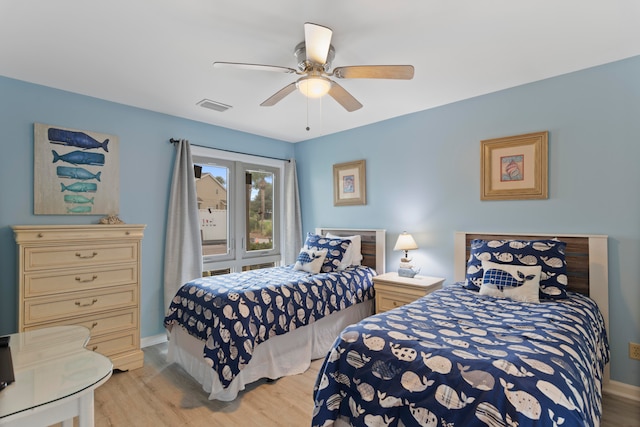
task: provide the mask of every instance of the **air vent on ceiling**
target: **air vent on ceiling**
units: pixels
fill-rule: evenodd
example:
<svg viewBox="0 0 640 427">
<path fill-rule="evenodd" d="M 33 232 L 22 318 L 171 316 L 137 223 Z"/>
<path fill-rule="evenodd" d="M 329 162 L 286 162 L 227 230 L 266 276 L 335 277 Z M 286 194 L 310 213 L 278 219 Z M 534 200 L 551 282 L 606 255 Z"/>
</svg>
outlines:
<svg viewBox="0 0 640 427">
<path fill-rule="evenodd" d="M 203 99 L 196 104 L 202 107 L 210 109 L 220 112 L 223 112 L 233 107 L 229 105 L 207 99 Z"/>
</svg>

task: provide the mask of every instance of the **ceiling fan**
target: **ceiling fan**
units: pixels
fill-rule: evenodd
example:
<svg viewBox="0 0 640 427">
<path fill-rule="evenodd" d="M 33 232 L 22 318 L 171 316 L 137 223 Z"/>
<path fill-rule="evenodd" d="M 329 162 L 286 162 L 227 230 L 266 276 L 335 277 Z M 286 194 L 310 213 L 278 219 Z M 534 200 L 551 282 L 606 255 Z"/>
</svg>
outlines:
<svg viewBox="0 0 640 427">
<path fill-rule="evenodd" d="M 337 67 L 330 71 L 332 61 L 335 55 L 335 51 L 331 41 L 333 31 L 327 27 L 311 23 L 304 23 L 305 40 L 297 45 L 293 51 L 297 59 L 297 69 L 287 67 L 247 63 L 225 62 L 213 62 L 215 68 L 231 67 L 252 70 L 259 70 L 293 74 L 302 76 L 296 81 L 284 87 L 260 104 L 262 106 L 272 106 L 297 89 L 307 97 L 318 98 L 327 94 L 337 101 L 340 105 L 350 112 L 360 109 L 363 105 L 341 86 L 329 77 L 344 79 L 362 78 L 375 79 L 394 79 L 409 80 L 413 78 L 415 68 L 411 65 L 365 65 Z"/>
</svg>

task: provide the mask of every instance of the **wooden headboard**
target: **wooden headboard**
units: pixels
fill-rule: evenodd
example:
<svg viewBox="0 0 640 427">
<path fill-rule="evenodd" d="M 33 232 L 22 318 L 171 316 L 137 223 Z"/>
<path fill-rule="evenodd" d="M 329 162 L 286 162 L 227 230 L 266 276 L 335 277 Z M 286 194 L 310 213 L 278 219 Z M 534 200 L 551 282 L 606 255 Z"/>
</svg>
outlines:
<svg viewBox="0 0 640 427">
<path fill-rule="evenodd" d="M 379 274 L 385 273 L 385 239 L 386 231 L 383 229 L 348 229 L 338 228 L 323 227 L 315 229 L 316 234 L 324 236 L 328 232 L 338 236 L 342 236 L 361 235 L 361 252 L 363 256 L 362 264 L 372 268 Z"/>
<path fill-rule="evenodd" d="M 507 233 L 499 233 L 455 232 L 454 277 L 456 281 L 464 281 L 466 273 L 466 263 L 469 257 L 471 241 L 475 239 L 491 240 L 510 239 L 530 240 L 535 239 L 556 238 L 567 243 L 565 252 L 567 264 L 568 289 L 587 295 L 597 303 L 608 325 L 608 253 L 607 244 L 608 236 L 604 235 L 548 234 L 541 234 L 529 233 L 525 234 Z"/>
<path fill-rule="evenodd" d="M 603 316 L 607 333 L 609 333 L 608 263 L 608 236 L 602 235 L 552 234 L 542 234 L 528 233 L 524 234 L 508 233 L 497 233 L 455 232 L 454 243 L 454 278 L 456 282 L 464 281 L 466 274 L 466 265 L 470 252 L 470 242 L 475 239 L 518 239 L 523 240 L 557 238 L 567 243 L 565 252 L 567 261 L 568 289 L 582 293 L 587 295 L 596 302 Z M 610 376 L 610 365 L 606 364 L 604 372 L 603 387 L 608 387 Z"/>
</svg>

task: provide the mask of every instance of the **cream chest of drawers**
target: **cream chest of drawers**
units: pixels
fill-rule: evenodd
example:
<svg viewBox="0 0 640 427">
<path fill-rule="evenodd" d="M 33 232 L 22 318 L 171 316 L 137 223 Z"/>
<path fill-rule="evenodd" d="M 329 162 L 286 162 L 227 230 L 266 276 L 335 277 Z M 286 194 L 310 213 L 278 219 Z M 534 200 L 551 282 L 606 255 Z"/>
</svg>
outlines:
<svg viewBox="0 0 640 427">
<path fill-rule="evenodd" d="M 86 347 L 110 358 L 115 369 L 126 370 L 138 368 L 143 365 L 143 353 L 140 348 L 140 256 L 144 225 L 14 226 L 13 230 L 18 249 L 19 306 L 18 311 L 19 332 L 57 325 L 83 325 L 90 330 L 91 338 Z"/>
</svg>

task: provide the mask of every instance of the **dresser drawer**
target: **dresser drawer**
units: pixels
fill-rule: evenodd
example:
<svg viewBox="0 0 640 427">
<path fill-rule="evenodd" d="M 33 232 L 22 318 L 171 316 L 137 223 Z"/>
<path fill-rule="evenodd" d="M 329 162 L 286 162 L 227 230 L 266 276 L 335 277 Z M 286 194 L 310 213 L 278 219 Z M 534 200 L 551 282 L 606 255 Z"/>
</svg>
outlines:
<svg viewBox="0 0 640 427">
<path fill-rule="evenodd" d="M 69 320 L 62 320 L 44 324 L 39 324 L 36 326 L 25 327 L 25 331 L 47 327 L 63 325 L 74 325 L 83 326 L 90 330 L 91 336 L 97 336 L 127 329 L 138 328 L 138 322 L 137 309 L 134 307 L 128 309 L 80 317 Z"/>
<path fill-rule="evenodd" d="M 85 315 L 103 310 L 110 310 L 138 305 L 138 291 L 135 285 L 125 286 L 87 292 L 79 292 L 72 295 L 68 294 L 63 296 L 30 298 L 24 300 L 25 320 L 25 327 L 38 323 L 50 322 Z"/>
<path fill-rule="evenodd" d="M 138 241 L 142 240 L 145 226 L 128 224 L 112 225 L 95 224 L 82 226 L 76 225 L 28 225 L 30 226 L 19 225 L 13 226 L 16 242 L 22 246 L 35 245 L 44 245 L 48 244 L 63 245 L 74 244 L 98 240 L 102 241 L 109 240 L 123 241 L 128 239 Z"/>
<path fill-rule="evenodd" d="M 128 262 L 136 262 L 138 257 L 138 246 L 134 243 L 121 243 L 123 244 L 100 245 L 73 245 L 58 247 L 51 246 L 35 247 L 24 247 L 24 269 L 26 272 L 31 271 L 58 268 L 63 268 L 101 265 Z"/>
<path fill-rule="evenodd" d="M 108 357 L 121 353 L 133 351 L 139 349 L 138 345 L 140 341 L 139 335 L 137 330 L 131 330 L 97 337 L 92 337 L 86 347 L 89 350 L 95 351 Z"/>
<path fill-rule="evenodd" d="M 138 277 L 138 268 L 137 264 L 129 264 L 117 268 L 111 267 L 101 267 L 78 269 L 52 270 L 48 270 L 25 274 L 24 279 L 24 297 L 29 298 L 44 295 L 57 294 L 66 292 L 87 290 L 110 286 L 114 286 L 137 283 Z"/>
<path fill-rule="evenodd" d="M 376 311 L 387 311 L 404 305 L 410 303 L 414 301 L 419 297 L 414 296 L 416 295 L 403 294 L 396 292 L 390 293 L 380 290 L 376 290 Z"/>
</svg>

